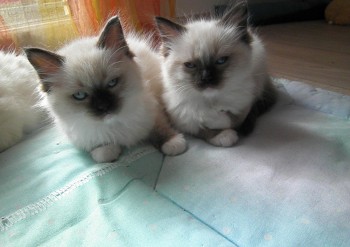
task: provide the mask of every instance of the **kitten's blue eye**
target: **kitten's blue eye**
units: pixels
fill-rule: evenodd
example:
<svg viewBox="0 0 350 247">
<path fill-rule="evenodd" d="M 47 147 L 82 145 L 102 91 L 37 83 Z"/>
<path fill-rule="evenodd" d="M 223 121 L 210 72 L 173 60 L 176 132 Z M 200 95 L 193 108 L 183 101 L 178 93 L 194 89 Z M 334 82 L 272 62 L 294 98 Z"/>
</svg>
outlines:
<svg viewBox="0 0 350 247">
<path fill-rule="evenodd" d="M 184 63 L 185 67 L 192 69 L 197 67 L 196 66 L 194 63 L 190 62 L 186 62 Z"/>
<path fill-rule="evenodd" d="M 74 99 L 75 99 L 80 101 L 85 99 L 86 97 L 87 99 L 88 94 L 82 91 L 79 91 L 73 94 Z"/>
<path fill-rule="evenodd" d="M 220 57 L 217 61 L 216 59 L 215 64 L 220 65 L 221 65 L 227 62 L 228 58 L 228 56 L 222 56 L 224 57 Z"/>
<path fill-rule="evenodd" d="M 115 78 L 111 80 L 107 83 L 107 85 L 110 89 L 111 88 L 117 85 L 119 81 L 119 78 Z"/>
</svg>

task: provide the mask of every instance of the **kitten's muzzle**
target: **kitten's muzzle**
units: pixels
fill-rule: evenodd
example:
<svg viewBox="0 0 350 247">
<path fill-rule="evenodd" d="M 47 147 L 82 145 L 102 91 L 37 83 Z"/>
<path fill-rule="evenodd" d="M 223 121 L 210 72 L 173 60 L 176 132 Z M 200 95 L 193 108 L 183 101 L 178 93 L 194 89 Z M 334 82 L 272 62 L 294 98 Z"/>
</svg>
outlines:
<svg viewBox="0 0 350 247">
<path fill-rule="evenodd" d="M 111 103 L 107 101 L 99 101 L 96 105 L 95 110 L 98 112 L 103 113 L 108 112 L 108 111 L 111 107 Z"/>
<path fill-rule="evenodd" d="M 198 85 L 199 87 L 204 89 L 210 87 L 217 86 L 218 83 L 214 75 L 214 72 L 212 70 L 208 69 L 204 69 L 203 71 L 202 69 L 200 76 L 200 80 L 198 81 Z"/>
<path fill-rule="evenodd" d="M 117 103 L 114 96 L 111 93 L 107 92 L 96 92 L 93 96 L 91 100 L 90 106 L 93 113 L 98 116 L 103 116 L 107 114 L 111 113 L 116 110 L 117 104 Z"/>
</svg>

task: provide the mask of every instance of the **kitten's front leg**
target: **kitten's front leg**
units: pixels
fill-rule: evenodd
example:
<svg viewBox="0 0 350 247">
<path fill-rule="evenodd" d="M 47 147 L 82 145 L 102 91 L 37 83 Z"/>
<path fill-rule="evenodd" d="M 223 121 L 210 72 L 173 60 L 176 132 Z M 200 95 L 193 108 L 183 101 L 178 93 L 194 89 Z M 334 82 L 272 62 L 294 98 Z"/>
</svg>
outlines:
<svg viewBox="0 0 350 247">
<path fill-rule="evenodd" d="M 233 120 L 231 116 L 224 111 L 212 111 L 208 113 L 206 113 L 203 117 L 203 126 L 210 129 L 228 129 L 232 127 L 233 125 L 232 120 Z"/>
<path fill-rule="evenodd" d="M 202 139 L 215 146 L 224 147 L 230 147 L 234 145 L 238 140 L 238 136 L 235 130 L 231 129 L 223 129 L 223 130 L 203 128 L 197 133 L 197 137 Z"/>
<path fill-rule="evenodd" d="M 150 135 L 150 140 L 153 145 L 157 148 L 161 150 L 161 152 L 167 155 L 177 155 L 182 153 L 186 151 L 187 146 L 186 141 L 183 134 L 179 133 L 174 129 L 172 128 L 167 116 L 162 110 L 159 110 L 155 121 L 155 125 L 153 130 Z"/>
<path fill-rule="evenodd" d="M 108 144 L 106 145 L 100 146 L 90 151 L 90 153 L 93 159 L 98 163 L 102 163 L 116 161 L 119 156 L 121 152 L 121 148 L 119 145 L 113 144 Z"/>
</svg>

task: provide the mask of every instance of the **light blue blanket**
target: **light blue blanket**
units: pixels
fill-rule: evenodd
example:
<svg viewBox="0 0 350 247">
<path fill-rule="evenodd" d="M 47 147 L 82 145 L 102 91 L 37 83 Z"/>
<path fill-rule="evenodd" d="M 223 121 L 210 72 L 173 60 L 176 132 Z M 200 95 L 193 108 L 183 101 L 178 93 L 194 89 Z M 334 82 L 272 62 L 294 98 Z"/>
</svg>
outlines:
<svg viewBox="0 0 350 247">
<path fill-rule="evenodd" d="M 279 101 L 272 111 L 262 117 L 252 135 L 241 140 L 234 148 L 217 148 L 188 136 L 189 146 L 187 153 L 174 157 L 164 157 L 151 146 L 143 145 L 124 151 L 124 155 L 115 163 L 95 164 L 87 154 L 76 149 L 52 126 L 32 134 L 16 146 L 0 154 L 0 246 L 178 246 L 294 246 L 305 246 L 346 247 L 350 245 L 350 97 L 313 88 L 300 83 L 283 80 L 276 80 L 280 93 Z"/>
</svg>

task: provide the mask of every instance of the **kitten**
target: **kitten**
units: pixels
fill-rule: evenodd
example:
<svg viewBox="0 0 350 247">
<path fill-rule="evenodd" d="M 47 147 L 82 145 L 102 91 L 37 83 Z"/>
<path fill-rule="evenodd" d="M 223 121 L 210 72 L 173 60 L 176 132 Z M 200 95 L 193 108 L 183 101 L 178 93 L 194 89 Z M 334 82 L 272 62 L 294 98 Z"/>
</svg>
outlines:
<svg viewBox="0 0 350 247">
<path fill-rule="evenodd" d="M 0 133 L 0 152 L 12 146 L 21 140 L 24 134 L 29 132 L 41 126 L 44 121 L 45 123 L 46 115 L 43 109 L 39 107 L 40 103 L 40 99 L 38 87 L 39 85 L 39 79 L 34 69 L 28 61 L 25 56 L 21 55 L 16 56 L 13 52 L 6 53 L 0 50 Z"/>
<path fill-rule="evenodd" d="M 74 144 L 78 147 L 89 152 L 96 162 L 109 162 L 117 159 L 123 146 L 129 147 L 149 138 L 156 147 L 160 148 L 163 153 L 170 155 L 175 155 L 185 151 L 186 145 L 184 137 L 171 128 L 150 86 L 151 83 L 159 83 L 160 77 L 146 71 L 153 71 L 154 59 L 152 51 L 145 42 L 132 36 L 129 41 L 124 35 L 119 19 L 115 16 L 109 20 L 98 37 L 83 38 L 66 45 L 55 53 L 37 48 L 30 48 L 26 49 L 28 59 L 36 69 L 41 79 L 42 89 L 45 93 L 48 107 L 55 119 L 57 124 Z"/>
<path fill-rule="evenodd" d="M 230 6 L 221 18 L 202 19 L 190 21 L 185 25 L 181 25 L 161 17 L 156 17 L 156 22 L 162 41 L 162 52 L 164 59 L 162 67 L 165 91 L 163 97 L 167 110 L 175 126 L 180 130 L 203 139 L 216 146 L 232 146 L 238 141 L 237 131 L 244 135 L 249 134 L 253 129 L 257 117 L 268 110 L 274 103 L 277 98 L 265 65 L 265 51 L 261 41 L 248 25 L 246 4 L 241 1 L 237 4 Z"/>
</svg>

